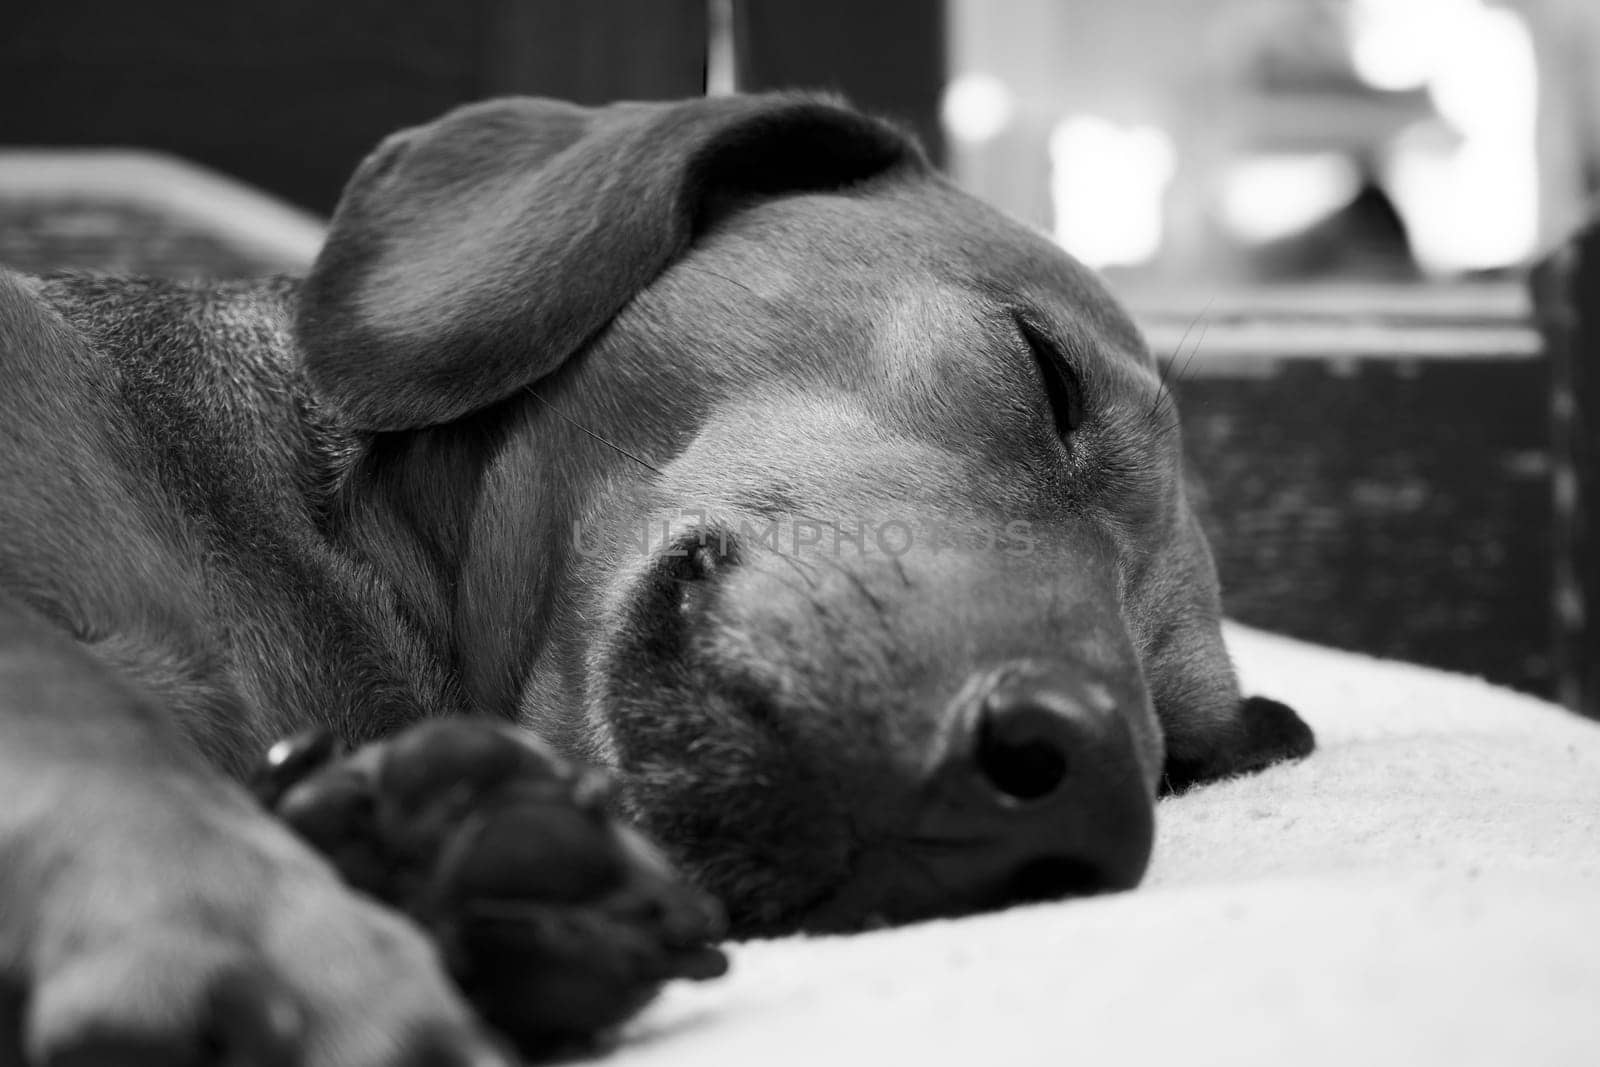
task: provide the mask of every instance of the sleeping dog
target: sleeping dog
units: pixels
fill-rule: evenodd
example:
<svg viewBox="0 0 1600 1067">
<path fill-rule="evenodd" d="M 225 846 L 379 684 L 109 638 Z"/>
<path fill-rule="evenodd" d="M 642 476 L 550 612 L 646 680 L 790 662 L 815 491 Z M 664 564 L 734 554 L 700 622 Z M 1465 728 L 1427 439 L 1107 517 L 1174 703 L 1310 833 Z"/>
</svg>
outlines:
<svg viewBox="0 0 1600 1067">
<path fill-rule="evenodd" d="M 1288 707 L 1240 696 L 1220 635 L 1218 587 L 1207 545 L 1185 498 L 1175 411 L 1141 337 L 1098 280 L 1049 242 L 951 187 L 898 131 L 825 99 L 771 96 L 587 109 L 544 100 L 492 100 L 389 138 L 359 167 L 307 279 L 202 286 L 84 277 L 0 279 L 0 1031 L 26 1063 L 468 1063 L 492 1055 L 425 936 L 372 897 L 354 892 L 237 784 L 272 740 L 314 725 L 380 754 L 443 716 L 515 723 L 563 759 L 612 773 L 611 812 L 653 841 L 688 879 L 720 899 L 737 934 L 846 929 L 1136 885 L 1148 860 L 1156 794 L 1309 752 L 1312 735 Z"/>
</svg>

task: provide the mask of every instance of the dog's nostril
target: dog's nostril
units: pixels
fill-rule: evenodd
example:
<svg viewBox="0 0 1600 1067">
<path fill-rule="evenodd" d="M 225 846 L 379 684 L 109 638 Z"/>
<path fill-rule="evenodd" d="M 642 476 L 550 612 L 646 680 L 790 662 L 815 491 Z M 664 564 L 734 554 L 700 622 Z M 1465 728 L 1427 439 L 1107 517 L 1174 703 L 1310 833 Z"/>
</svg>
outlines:
<svg viewBox="0 0 1600 1067">
<path fill-rule="evenodd" d="M 1025 801 L 1036 800 L 1054 793 L 1066 778 L 1068 768 L 1060 714 L 1033 704 L 989 703 L 985 704 L 978 731 L 977 746 L 977 764 L 987 781 L 1004 796 Z"/>
<path fill-rule="evenodd" d="M 1007 900 L 1014 903 L 1045 901 L 1097 893 L 1107 888 L 1106 879 L 1096 866 L 1084 860 L 1067 856 L 1047 856 L 1027 861 L 1013 874 L 1007 886 Z"/>
</svg>

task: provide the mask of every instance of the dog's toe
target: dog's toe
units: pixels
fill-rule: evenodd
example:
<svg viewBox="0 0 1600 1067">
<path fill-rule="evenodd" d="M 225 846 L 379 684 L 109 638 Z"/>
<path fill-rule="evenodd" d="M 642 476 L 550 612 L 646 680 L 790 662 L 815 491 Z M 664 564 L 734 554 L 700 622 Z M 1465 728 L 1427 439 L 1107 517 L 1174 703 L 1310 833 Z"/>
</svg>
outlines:
<svg viewBox="0 0 1600 1067">
<path fill-rule="evenodd" d="M 353 884 L 410 914 L 433 934 L 456 981 L 482 1015 L 529 1053 L 586 1038 L 630 1016 L 671 977 L 710 978 L 725 970 L 726 960 L 712 944 L 725 933 L 721 910 L 711 899 L 681 883 L 649 844 L 607 815 L 603 775 L 572 765 L 495 723 L 443 720 L 424 724 L 340 761 L 305 761 L 308 772 L 300 781 L 276 781 L 278 813 L 331 860 Z"/>
</svg>

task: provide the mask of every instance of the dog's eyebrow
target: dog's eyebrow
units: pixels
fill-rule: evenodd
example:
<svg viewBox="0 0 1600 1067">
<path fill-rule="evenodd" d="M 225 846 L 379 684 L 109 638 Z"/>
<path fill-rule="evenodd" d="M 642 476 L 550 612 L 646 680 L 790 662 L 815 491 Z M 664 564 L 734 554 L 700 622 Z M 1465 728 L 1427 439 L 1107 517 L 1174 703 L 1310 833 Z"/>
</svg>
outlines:
<svg viewBox="0 0 1600 1067">
<path fill-rule="evenodd" d="M 524 392 L 536 399 L 560 419 L 596 441 L 607 446 L 619 454 L 635 462 L 658 475 L 664 476 L 664 472 L 641 457 L 604 437 L 572 418 L 530 386 Z"/>
</svg>

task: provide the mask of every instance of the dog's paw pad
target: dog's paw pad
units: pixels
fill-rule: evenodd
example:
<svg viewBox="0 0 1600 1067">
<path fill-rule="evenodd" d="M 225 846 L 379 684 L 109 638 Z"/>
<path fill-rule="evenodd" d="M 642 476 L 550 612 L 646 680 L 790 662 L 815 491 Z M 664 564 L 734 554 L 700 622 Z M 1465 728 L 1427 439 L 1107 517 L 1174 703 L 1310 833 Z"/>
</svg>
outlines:
<svg viewBox="0 0 1600 1067">
<path fill-rule="evenodd" d="M 649 843 L 607 815 L 605 776 L 567 763 L 546 749 L 494 724 L 440 719 L 346 757 L 310 735 L 275 746 L 257 781 L 258 796 L 334 863 L 351 884 L 409 913 L 434 935 L 456 980 L 484 1017 L 530 1053 L 588 1037 L 630 1016 L 672 978 L 708 979 L 724 972 L 727 959 L 713 945 L 726 933 L 722 912 L 713 900 L 681 883 Z"/>
</svg>

